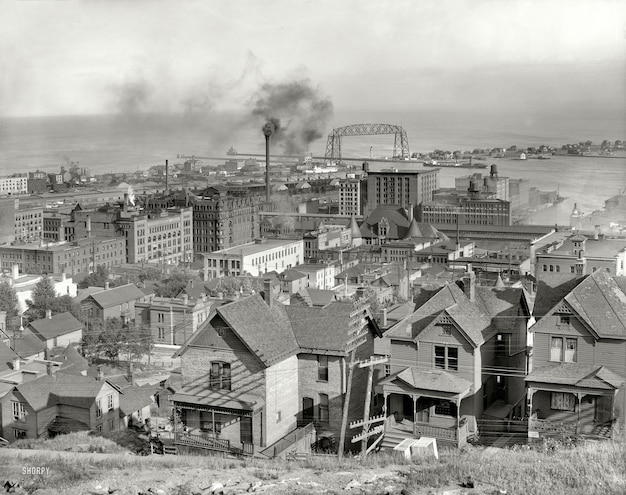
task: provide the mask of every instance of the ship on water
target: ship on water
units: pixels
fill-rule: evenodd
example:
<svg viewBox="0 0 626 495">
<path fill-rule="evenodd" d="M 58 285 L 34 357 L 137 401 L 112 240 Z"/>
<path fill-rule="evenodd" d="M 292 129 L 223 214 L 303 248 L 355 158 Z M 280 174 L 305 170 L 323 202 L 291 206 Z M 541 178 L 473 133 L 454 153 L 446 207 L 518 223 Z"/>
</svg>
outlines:
<svg viewBox="0 0 626 495">
<path fill-rule="evenodd" d="M 483 169 L 487 168 L 487 164 L 477 163 L 473 163 L 471 156 L 469 161 L 465 162 L 455 161 L 444 161 L 430 160 L 429 162 L 425 162 L 423 166 L 430 167 L 438 167 L 461 168 L 468 168 Z"/>
</svg>

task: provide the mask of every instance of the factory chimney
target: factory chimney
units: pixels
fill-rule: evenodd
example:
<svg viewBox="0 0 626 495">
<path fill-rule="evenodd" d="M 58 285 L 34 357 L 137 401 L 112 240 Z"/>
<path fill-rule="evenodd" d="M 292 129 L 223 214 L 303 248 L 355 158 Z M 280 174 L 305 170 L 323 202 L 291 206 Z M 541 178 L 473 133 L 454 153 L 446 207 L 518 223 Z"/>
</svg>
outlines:
<svg viewBox="0 0 626 495">
<path fill-rule="evenodd" d="M 275 132 L 275 127 L 273 123 L 268 121 L 263 127 L 263 132 L 265 137 L 266 147 L 266 208 L 269 208 L 270 198 L 270 177 L 269 173 L 270 167 L 270 136 Z"/>
<path fill-rule="evenodd" d="M 165 189 L 167 195 L 168 187 L 168 161 L 166 158 L 165 163 Z"/>
</svg>

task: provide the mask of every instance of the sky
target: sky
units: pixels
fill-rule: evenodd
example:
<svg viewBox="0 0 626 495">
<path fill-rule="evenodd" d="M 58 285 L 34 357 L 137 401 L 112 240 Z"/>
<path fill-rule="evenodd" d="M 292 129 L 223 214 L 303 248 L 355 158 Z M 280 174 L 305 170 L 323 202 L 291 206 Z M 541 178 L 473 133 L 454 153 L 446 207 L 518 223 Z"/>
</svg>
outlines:
<svg viewBox="0 0 626 495">
<path fill-rule="evenodd" d="M 283 87 L 297 80 L 338 109 L 374 108 L 513 111 L 523 108 L 577 109 L 624 113 L 626 98 L 626 2 L 619 0 L 256 0 L 3 0 L 0 21 L 0 116 L 19 116 L 159 112 L 204 112 L 210 110 L 239 110 L 250 106 L 264 86 Z"/>
</svg>

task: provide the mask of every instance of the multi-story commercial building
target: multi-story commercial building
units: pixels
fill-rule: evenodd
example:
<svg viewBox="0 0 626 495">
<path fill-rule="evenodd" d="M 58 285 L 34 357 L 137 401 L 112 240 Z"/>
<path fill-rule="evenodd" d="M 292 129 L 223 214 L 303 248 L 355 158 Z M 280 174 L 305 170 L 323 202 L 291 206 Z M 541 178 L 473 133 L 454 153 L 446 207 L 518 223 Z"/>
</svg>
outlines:
<svg viewBox="0 0 626 495">
<path fill-rule="evenodd" d="M 207 253 L 249 243 L 259 236 L 259 207 L 260 195 L 252 189 L 238 187 L 212 186 L 201 192 L 194 194 L 186 190 L 179 191 L 162 197 L 150 197 L 146 203 L 147 207 L 159 206 L 161 207 L 172 206 L 193 208 L 193 248 L 196 253 Z"/>
<path fill-rule="evenodd" d="M 43 238 L 43 207 L 31 207 L 27 208 L 15 209 L 14 221 L 15 241 L 36 242 Z"/>
<path fill-rule="evenodd" d="M 255 242 L 214 252 L 204 256 L 204 274 L 205 280 L 227 276 L 237 276 L 245 273 L 255 276 L 259 276 L 269 271 L 281 272 L 297 265 L 303 261 L 303 240 L 285 239 L 257 239 Z"/>
<path fill-rule="evenodd" d="M 483 197 L 491 199 L 500 199 L 506 201 L 510 201 L 510 179 L 507 177 L 499 177 L 496 165 L 491 165 L 489 176 L 483 177 L 481 173 L 477 173 L 467 176 L 455 178 L 455 190 L 460 193 L 468 193 L 472 180 L 477 184 Z"/>
<path fill-rule="evenodd" d="M 507 226 L 511 224 L 511 215 L 510 202 L 496 199 L 474 199 L 458 198 L 458 202 L 442 203 L 429 202 L 421 204 L 419 208 L 420 214 L 420 221 L 425 223 L 444 224 L 455 224 L 458 222 L 463 224 L 478 225 Z"/>
<path fill-rule="evenodd" d="M 11 176 L 5 177 L 0 177 L 0 195 L 7 195 L 26 194 L 28 191 L 28 174 L 25 173 L 21 174 L 15 174 Z"/>
<path fill-rule="evenodd" d="M 527 179 L 509 179 L 509 190 L 511 205 L 512 209 L 521 208 L 525 208 L 529 206 L 530 198 L 530 181 Z"/>
<path fill-rule="evenodd" d="M 357 175 L 353 178 L 349 178 L 339 181 L 339 215 L 354 216 L 361 216 L 363 207 L 362 200 L 363 199 L 362 190 L 365 184 L 365 181 L 361 179 L 360 175 Z"/>
<path fill-rule="evenodd" d="M 65 223 L 65 235 L 71 240 L 92 237 L 121 236 L 126 242 L 125 251 L 128 263 L 168 263 L 189 262 L 193 260 L 192 232 L 192 208 L 172 208 L 140 211 L 128 207 L 126 199 L 122 206 L 106 206 L 92 210 L 74 210 L 71 215 L 72 220 Z"/>
<path fill-rule="evenodd" d="M 379 205 L 394 205 L 406 208 L 433 200 L 433 192 L 438 189 L 438 177 L 439 169 L 425 170 L 407 170 L 391 169 L 373 170 L 371 166 L 367 166 L 366 210 L 365 215 L 373 211 Z"/>
<path fill-rule="evenodd" d="M 86 238 L 71 242 L 64 241 L 55 243 L 34 243 L 19 245 L 6 245 L 0 246 L 0 268 L 12 271 L 14 265 L 17 265 L 20 272 L 30 273 L 63 274 L 72 275 L 94 271 L 100 265 L 108 268 L 126 262 L 125 239 L 120 237 L 112 237 L 108 238 Z"/>
</svg>

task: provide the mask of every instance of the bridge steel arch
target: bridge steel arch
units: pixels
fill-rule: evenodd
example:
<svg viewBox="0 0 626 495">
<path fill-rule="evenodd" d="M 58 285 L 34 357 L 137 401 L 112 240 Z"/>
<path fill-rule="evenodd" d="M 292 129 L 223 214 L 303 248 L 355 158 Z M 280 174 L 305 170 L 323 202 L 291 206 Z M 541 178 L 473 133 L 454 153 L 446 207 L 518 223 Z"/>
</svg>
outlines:
<svg viewBox="0 0 626 495">
<path fill-rule="evenodd" d="M 405 159 L 410 157 L 408 140 L 406 132 L 401 126 L 386 124 L 374 123 L 372 124 L 357 124 L 345 126 L 333 129 L 332 133 L 328 137 L 325 158 L 328 161 L 341 161 L 341 141 L 344 136 L 371 135 L 394 134 L 395 136 L 393 157 Z"/>
</svg>

